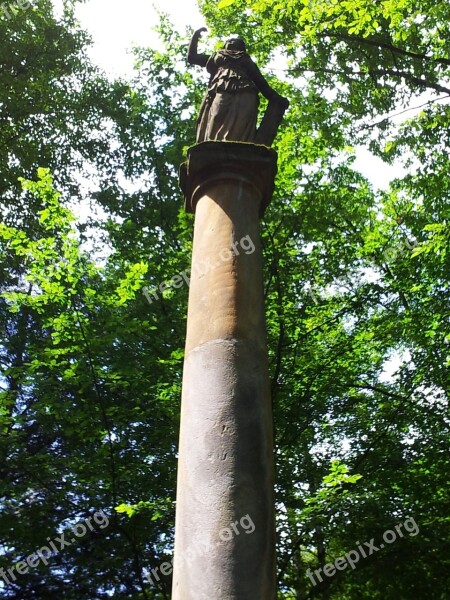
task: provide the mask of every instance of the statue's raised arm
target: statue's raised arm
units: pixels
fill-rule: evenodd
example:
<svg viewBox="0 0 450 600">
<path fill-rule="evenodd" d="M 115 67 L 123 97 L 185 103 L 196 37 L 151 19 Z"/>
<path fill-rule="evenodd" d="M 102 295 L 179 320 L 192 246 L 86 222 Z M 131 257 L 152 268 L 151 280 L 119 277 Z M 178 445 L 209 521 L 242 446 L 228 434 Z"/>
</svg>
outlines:
<svg viewBox="0 0 450 600">
<path fill-rule="evenodd" d="M 239 37 L 229 39 L 223 48 L 210 56 L 198 53 L 198 41 L 205 28 L 201 28 L 194 33 L 189 46 L 187 59 L 188 63 L 205 67 L 210 75 L 207 93 L 203 100 L 197 122 L 196 141 L 220 140 L 250 142 L 270 146 L 274 139 L 285 112 L 289 105 L 288 100 L 279 94 L 271 87 L 247 52 L 245 42 Z M 268 99 L 269 103 L 259 128 L 256 129 L 260 93 Z"/>
<path fill-rule="evenodd" d="M 198 65 L 204 67 L 206 66 L 209 56 L 205 54 L 198 54 L 198 42 L 200 37 L 202 33 L 208 30 L 204 27 L 194 32 L 188 50 L 187 61 L 189 64 Z"/>
</svg>

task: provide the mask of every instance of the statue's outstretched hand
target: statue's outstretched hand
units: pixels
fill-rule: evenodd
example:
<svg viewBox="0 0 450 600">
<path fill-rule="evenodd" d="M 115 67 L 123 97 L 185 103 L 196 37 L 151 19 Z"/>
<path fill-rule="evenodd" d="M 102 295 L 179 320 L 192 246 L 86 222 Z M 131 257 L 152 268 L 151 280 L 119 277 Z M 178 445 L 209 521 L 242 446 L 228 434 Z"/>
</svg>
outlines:
<svg viewBox="0 0 450 600">
<path fill-rule="evenodd" d="M 188 64 L 192 64 L 204 67 L 206 67 L 209 57 L 208 55 L 204 54 L 198 53 L 198 45 L 199 39 L 202 33 L 207 31 L 206 27 L 202 27 L 194 32 L 191 39 L 188 50 L 187 59 Z"/>
</svg>

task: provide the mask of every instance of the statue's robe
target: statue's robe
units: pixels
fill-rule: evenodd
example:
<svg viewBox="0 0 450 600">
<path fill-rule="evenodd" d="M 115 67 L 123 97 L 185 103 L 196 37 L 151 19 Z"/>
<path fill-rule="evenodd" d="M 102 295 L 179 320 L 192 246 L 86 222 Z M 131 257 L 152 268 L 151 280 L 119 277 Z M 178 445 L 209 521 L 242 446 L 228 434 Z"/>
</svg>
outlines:
<svg viewBox="0 0 450 600">
<path fill-rule="evenodd" d="M 259 70 L 248 54 L 242 51 L 236 51 L 221 49 L 209 58 L 206 67 L 211 76 L 206 94 L 202 103 L 197 123 L 197 141 L 216 140 L 221 140 L 251 142 L 255 141 L 259 99 L 259 91 L 265 95 L 272 92 Z"/>
</svg>

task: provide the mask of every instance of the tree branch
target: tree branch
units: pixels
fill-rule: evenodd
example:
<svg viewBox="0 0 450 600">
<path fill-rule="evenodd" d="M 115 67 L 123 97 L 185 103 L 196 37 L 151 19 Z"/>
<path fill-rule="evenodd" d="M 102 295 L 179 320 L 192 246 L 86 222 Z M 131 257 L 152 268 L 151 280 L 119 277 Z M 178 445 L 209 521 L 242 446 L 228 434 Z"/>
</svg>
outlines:
<svg viewBox="0 0 450 600">
<path fill-rule="evenodd" d="M 435 58 L 424 53 L 417 53 L 402 49 L 390 43 L 379 40 L 370 39 L 343 33 L 328 31 L 317 35 L 318 38 L 326 38 L 324 37 L 334 38 L 349 42 L 356 42 L 356 43 L 389 50 L 393 53 L 419 60 L 424 60 L 450 66 L 450 59 L 444 58 Z"/>
<path fill-rule="evenodd" d="M 401 77 L 413 83 L 422 87 L 433 89 L 437 91 L 445 93 L 450 95 L 450 88 L 422 79 L 411 74 L 406 71 L 398 71 L 394 69 L 382 69 L 378 70 L 372 70 L 368 71 L 369 74 L 373 74 L 378 76 L 382 76 L 387 75 L 394 77 Z"/>
</svg>

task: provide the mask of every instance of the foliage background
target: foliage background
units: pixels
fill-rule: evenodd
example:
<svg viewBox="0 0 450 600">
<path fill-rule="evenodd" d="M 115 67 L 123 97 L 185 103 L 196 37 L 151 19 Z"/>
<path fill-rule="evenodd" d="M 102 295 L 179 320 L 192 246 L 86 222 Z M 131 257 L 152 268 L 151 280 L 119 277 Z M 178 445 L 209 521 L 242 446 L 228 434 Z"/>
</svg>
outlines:
<svg viewBox="0 0 450 600">
<path fill-rule="evenodd" d="M 449 5 L 443 1 L 295 0 L 202 0 L 199 4 L 214 41 L 235 32 L 243 35 L 262 69 L 292 103 L 278 138 L 279 170 L 275 195 L 262 225 L 268 331 L 276 438 L 279 599 L 446 599 L 449 558 L 448 426 L 449 306 Z M 166 51 L 137 48 L 135 80 L 107 80 L 87 59 L 88 38 L 75 21 L 72 0 L 67 0 L 63 17 L 55 17 L 50 0 L 36 0 L 29 10 L 0 15 L 0 179 L 2 221 L 0 226 L 1 320 L 0 375 L 0 567 L 9 568 L 100 508 L 109 516 L 109 527 L 90 532 L 75 544 L 0 589 L 0 597 L 16 599 L 170 599 L 170 575 L 153 586 L 144 579 L 146 571 L 170 558 L 173 536 L 176 459 L 187 289 L 167 290 L 150 305 L 141 289 L 162 283 L 189 267 L 193 217 L 184 213 L 176 175 L 186 147 L 193 143 L 195 111 L 203 94 L 204 75 L 185 68 L 184 55 L 189 33 L 176 33 L 163 15 L 160 30 Z M 357 565 L 313 587 L 305 570 L 314 570 L 408 518 L 413 516 L 421 533 L 399 540 Z M 403 164 L 405 174 L 378 190 L 354 168 L 356 146 L 364 146 L 387 163 Z"/>
</svg>

